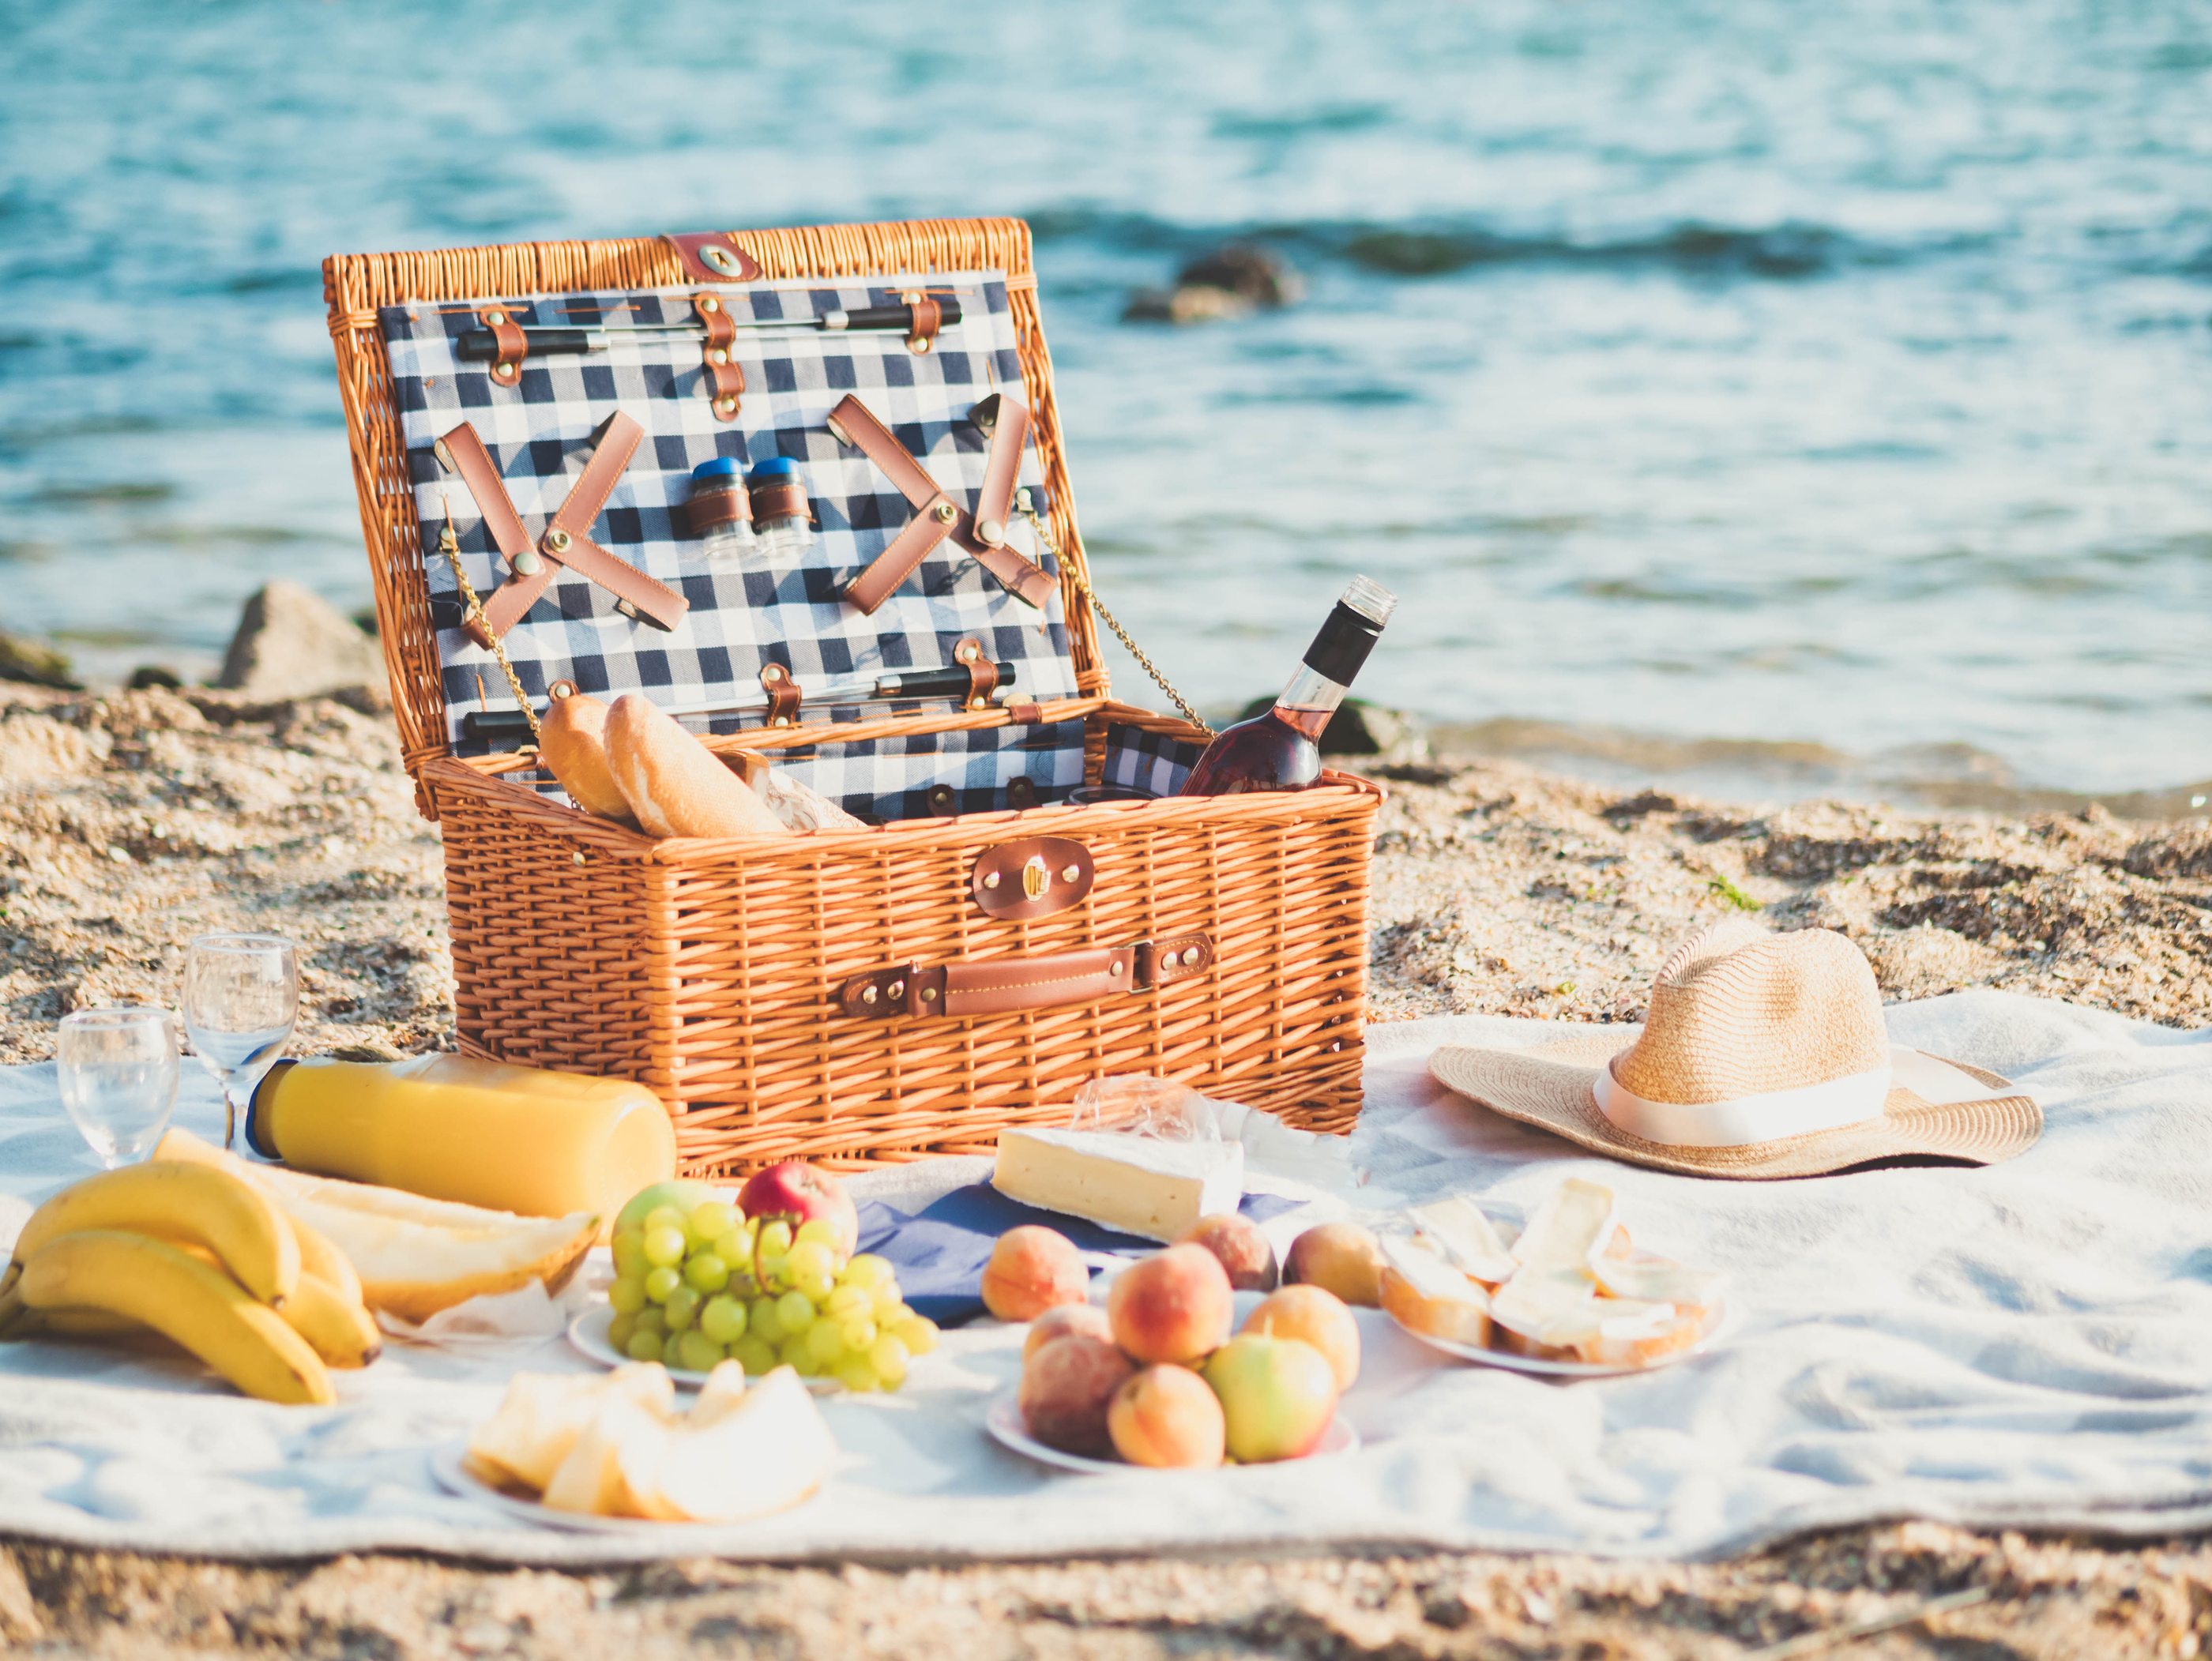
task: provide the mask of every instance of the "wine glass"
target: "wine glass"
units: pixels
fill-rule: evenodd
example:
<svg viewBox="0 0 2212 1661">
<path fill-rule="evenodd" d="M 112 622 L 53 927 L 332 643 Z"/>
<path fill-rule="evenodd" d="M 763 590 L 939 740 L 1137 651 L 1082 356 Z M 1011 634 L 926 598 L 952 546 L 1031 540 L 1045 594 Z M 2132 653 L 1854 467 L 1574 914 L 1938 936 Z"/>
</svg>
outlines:
<svg viewBox="0 0 2212 1661">
<path fill-rule="evenodd" d="M 75 1012 L 63 1018 L 58 1033 L 57 1058 L 59 1088 L 66 1111 L 94 1153 L 110 1170 L 135 1161 L 152 1149 L 166 1130 L 173 1106 L 179 1079 L 178 1053 L 169 1011 L 149 1008 L 109 1008 Z"/>
<path fill-rule="evenodd" d="M 282 936 L 252 933 L 210 933 L 192 939 L 185 971 L 183 1009 L 186 1028 L 199 1058 L 222 1087 L 226 1106 L 225 1148 L 233 1147 L 240 1112 L 249 1104 L 253 1088 L 281 1054 L 295 1028 L 298 1005 L 297 952 L 293 943 Z"/>
</svg>

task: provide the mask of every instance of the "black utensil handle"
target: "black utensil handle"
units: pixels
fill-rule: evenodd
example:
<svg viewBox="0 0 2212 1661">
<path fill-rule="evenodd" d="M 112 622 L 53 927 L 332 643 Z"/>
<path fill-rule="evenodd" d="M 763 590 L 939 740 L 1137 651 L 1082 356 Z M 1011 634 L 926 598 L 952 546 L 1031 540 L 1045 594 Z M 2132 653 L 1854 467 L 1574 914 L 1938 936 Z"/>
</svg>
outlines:
<svg viewBox="0 0 2212 1661">
<path fill-rule="evenodd" d="M 525 330 L 529 355 L 584 354 L 592 349 L 591 340 L 592 331 L 582 329 L 529 327 Z M 496 362 L 498 353 L 495 334 L 489 329 L 465 330 L 456 340 L 455 358 L 465 362 Z"/>
<path fill-rule="evenodd" d="M 913 328 L 913 311 L 910 305 L 902 304 L 856 308 L 845 312 L 844 331 L 893 330 L 905 331 Z M 939 299 L 940 326 L 948 326 L 962 321 L 961 306 L 957 298 L 947 296 Z"/>
</svg>

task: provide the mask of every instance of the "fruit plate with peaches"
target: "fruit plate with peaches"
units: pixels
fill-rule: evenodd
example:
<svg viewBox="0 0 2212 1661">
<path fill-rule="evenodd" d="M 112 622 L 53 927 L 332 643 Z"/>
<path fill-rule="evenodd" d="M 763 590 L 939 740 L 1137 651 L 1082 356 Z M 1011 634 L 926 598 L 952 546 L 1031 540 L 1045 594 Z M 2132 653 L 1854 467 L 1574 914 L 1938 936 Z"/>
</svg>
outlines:
<svg viewBox="0 0 2212 1661">
<path fill-rule="evenodd" d="M 1073 1472 L 1086 1474 L 1108 1474 L 1163 1468 L 1135 1464 L 1117 1457 L 1091 1457 L 1050 1446 L 1030 1435 L 1019 1403 L 1018 1390 L 1010 1389 L 992 1398 L 986 1416 L 986 1427 L 991 1436 L 1003 1446 L 1039 1463 Z M 1333 1418 L 1318 1443 L 1303 1458 L 1316 1458 L 1353 1452 L 1360 1446 L 1358 1434 L 1340 1415 Z"/>
<path fill-rule="evenodd" d="M 1413 1233 L 1382 1240 L 1381 1306 L 1398 1326 L 1422 1343 L 1457 1358 L 1534 1375 L 1589 1379 L 1652 1370 L 1709 1349 L 1719 1335 L 1726 1316 L 1721 1277 L 1637 1249 L 1619 1219 L 1612 1190 L 1580 1179 L 1570 1179 L 1543 1202 L 1519 1231 L 1496 1223 L 1468 1197 L 1457 1197 L 1414 1208 L 1406 1215 Z"/>
</svg>

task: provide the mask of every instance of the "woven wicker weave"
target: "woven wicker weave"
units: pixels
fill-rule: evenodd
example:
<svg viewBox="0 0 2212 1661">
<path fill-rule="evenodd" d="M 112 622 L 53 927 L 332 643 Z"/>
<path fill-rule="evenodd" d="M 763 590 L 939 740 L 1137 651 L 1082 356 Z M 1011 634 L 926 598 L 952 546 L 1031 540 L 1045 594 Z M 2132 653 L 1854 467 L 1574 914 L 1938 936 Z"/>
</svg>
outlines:
<svg viewBox="0 0 2212 1661">
<path fill-rule="evenodd" d="M 332 258 L 325 266 L 326 299 L 403 752 L 425 815 L 442 821 L 462 1048 L 501 1060 L 641 1080 L 669 1104 L 687 1170 L 721 1173 L 796 1156 L 836 1164 L 989 1150 L 1007 1125 L 1065 1122 L 1078 1084 L 1127 1072 L 1179 1077 L 1311 1129 L 1348 1131 L 1359 1107 L 1373 785 L 1332 774 L 1307 791 L 986 814 L 764 841 L 653 840 L 555 803 L 501 776 L 532 765 L 525 755 L 459 760 L 449 756 L 419 529 L 375 307 L 384 305 L 683 282 L 676 257 L 659 240 L 635 239 Z M 736 233 L 770 278 L 988 269 L 1006 271 L 1056 543 L 1079 697 L 1043 706 L 1045 719 L 1085 718 L 1087 774 L 1096 781 L 1108 720 L 1195 741 L 1201 730 L 1109 700 L 1095 631 L 1077 585 L 1087 580 L 1035 292 L 1027 227 L 1018 221 L 965 220 Z M 891 965 L 1026 956 L 1199 932 L 1215 942 L 1212 969 L 1178 984 L 1084 1004 L 968 1019 L 863 1020 L 842 1014 L 836 991 L 847 977 Z M 1092 852 L 1097 879 L 1085 902 L 1030 923 L 993 920 L 970 898 L 970 865 L 992 844 L 1037 833 L 1079 839 Z M 764 749 L 1004 724 L 996 709 L 744 733 L 709 741 L 716 749 Z"/>
</svg>

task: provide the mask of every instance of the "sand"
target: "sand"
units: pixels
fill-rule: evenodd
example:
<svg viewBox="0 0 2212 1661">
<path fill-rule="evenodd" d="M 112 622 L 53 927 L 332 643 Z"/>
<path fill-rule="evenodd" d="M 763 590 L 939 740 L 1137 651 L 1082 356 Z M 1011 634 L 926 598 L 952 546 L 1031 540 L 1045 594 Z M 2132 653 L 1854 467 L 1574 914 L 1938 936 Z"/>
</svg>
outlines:
<svg viewBox="0 0 2212 1661">
<path fill-rule="evenodd" d="M 1483 1555 L 789 1571 L 689 1561 L 617 1575 L 494 1571 L 395 1555 L 245 1567 L 0 1541 L 0 1646 L 61 1657 L 255 1652 L 386 1661 L 404 1657 L 898 1656 L 1723 1657 L 1891 1620 L 1904 1623 L 1851 1644 L 1852 1656 L 2194 1656 L 2212 1627 L 2212 1545 L 2026 1539 L 1907 1523 L 1815 1536 L 1729 1563 L 1637 1565 Z M 1671 939 L 1730 912 L 1844 931 L 1866 949 L 1892 999 L 1988 984 L 2187 1028 L 2212 1020 L 2212 834 L 2203 822 L 2129 822 L 2099 809 L 2011 819 L 1812 803 L 1765 811 L 1593 786 L 1511 763 L 1472 760 L 1376 765 L 1392 791 L 1376 838 L 1374 1019 L 1471 1010 L 1604 1021 L 1639 1019 L 1650 976 Z M 303 943 L 304 1007 L 296 1049 L 373 1058 L 450 1045 L 454 1036 L 437 833 L 416 817 L 380 688 L 278 703 L 207 691 L 75 694 L 0 684 L 0 1062 L 45 1058 L 61 1013 L 100 1003 L 174 999 L 185 940 L 216 926 L 277 929 Z"/>
</svg>

